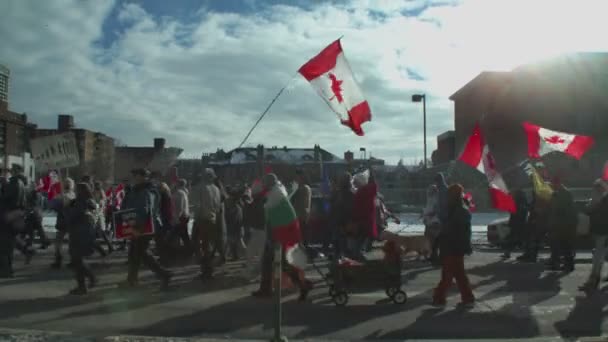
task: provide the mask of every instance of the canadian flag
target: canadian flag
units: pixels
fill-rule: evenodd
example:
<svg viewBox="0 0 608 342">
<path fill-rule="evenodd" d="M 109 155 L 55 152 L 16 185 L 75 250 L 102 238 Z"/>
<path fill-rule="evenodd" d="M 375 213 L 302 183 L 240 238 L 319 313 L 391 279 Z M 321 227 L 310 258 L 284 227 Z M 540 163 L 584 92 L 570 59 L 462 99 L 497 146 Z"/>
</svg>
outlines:
<svg viewBox="0 0 608 342">
<path fill-rule="evenodd" d="M 115 200 L 116 208 L 120 209 L 122 204 L 122 202 L 125 196 L 125 188 L 123 184 L 122 183 L 118 185 L 115 190 Z"/>
<path fill-rule="evenodd" d="M 509 212 L 516 212 L 515 202 L 510 194 L 502 177 L 496 168 L 494 157 L 490 152 L 488 146 L 485 142 L 478 123 L 476 124 L 472 133 L 467 142 L 466 146 L 459 159 L 459 160 L 484 173 L 488 179 L 490 196 L 493 207 L 497 209 Z"/>
<path fill-rule="evenodd" d="M 594 139 L 592 137 L 566 133 L 547 129 L 524 121 L 523 126 L 527 136 L 528 142 L 528 154 L 530 158 L 539 158 L 544 155 L 554 151 L 563 152 L 579 160 L 585 152 L 591 148 L 594 143 Z"/>
<path fill-rule="evenodd" d="M 299 69 L 299 73 L 310 82 L 311 85 L 338 116 L 342 124 L 346 125 L 352 129 L 354 133 L 360 136 L 364 135 L 361 125 L 365 122 L 371 121 L 371 111 L 368 103 L 363 96 L 357 84 L 341 46 L 339 39 L 332 43 L 305 64 Z"/>
</svg>

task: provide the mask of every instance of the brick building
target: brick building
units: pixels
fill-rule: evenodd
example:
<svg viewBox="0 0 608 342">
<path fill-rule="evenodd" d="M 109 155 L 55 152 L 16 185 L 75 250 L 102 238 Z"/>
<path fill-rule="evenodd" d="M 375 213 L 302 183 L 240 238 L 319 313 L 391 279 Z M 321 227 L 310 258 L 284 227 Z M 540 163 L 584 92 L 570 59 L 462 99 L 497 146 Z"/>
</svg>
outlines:
<svg viewBox="0 0 608 342">
<path fill-rule="evenodd" d="M 29 146 L 29 132 L 35 129 L 35 125 L 28 122 L 27 115 L 14 112 L 8 109 L 8 103 L 0 100 L 0 169 L 9 169 L 14 164 L 18 164 L 24 168 L 24 174 L 31 182 L 35 177 L 35 168 L 34 163 L 31 157 Z"/>
<path fill-rule="evenodd" d="M 167 176 L 170 170 L 175 164 L 177 159 L 183 150 L 180 148 L 170 147 L 166 147 L 166 141 L 162 138 L 155 138 L 153 146 L 135 147 L 115 147 L 115 157 L 113 167 L 115 182 L 122 182 L 131 178 L 131 171 L 136 168 L 146 168 L 153 172 L 156 177 L 162 177 Z"/>
<path fill-rule="evenodd" d="M 578 53 L 565 55 L 545 61 L 521 66 L 509 72 L 483 72 L 460 89 L 449 98 L 454 102 L 455 114 L 455 151 L 461 150 L 475 123 L 479 121 L 486 139 L 495 156 L 498 168 L 505 173 L 506 182 L 512 187 L 526 186 L 527 179 L 516 165 L 527 157 L 527 141 L 521 125 L 524 120 L 550 129 L 593 136 L 596 140 L 595 146 L 579 161 L 559 153 L 553 153 L 543 158 L 552 174 L 559 175 L 570 187 L 588 187 L 594 179 L 601 175 L 602 168 L 608 157 L 608 137 L 605 133 L 608 128 L 608 99 L 605 95 L 608 91 L 608 53 Z"/>
<path fill-rule="evenodd" d="M 79 154 L 80 166 L 69 168 L 63 172 L 76 180 L 80 179 L 83 175 L 91 175 L 98 180 L 111 185 L 114 181 L 114 160 L 115 156 L 114 149 L 114 139 L 102 133 L 92 131 L 75 127 L 73 116 L 69 115 L 58 115 L 58 124 L 56 129 L 36 129 L 32 131 L 31 136 L 33 138 L 58 134 L 68 132 L 74 133 Z"/>
</svg>

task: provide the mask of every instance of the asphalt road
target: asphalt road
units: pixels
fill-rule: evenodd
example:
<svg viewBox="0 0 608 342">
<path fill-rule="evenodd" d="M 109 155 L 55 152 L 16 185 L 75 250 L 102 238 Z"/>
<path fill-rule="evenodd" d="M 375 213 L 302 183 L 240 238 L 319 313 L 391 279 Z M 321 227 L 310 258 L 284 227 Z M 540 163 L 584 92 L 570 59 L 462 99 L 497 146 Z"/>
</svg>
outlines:
<svg viewBox="0 0 608 342">
<path fill-rule="evenodd" d="M 590 253 L 579 252 L 576 271 L 570 274 L 546 272 L 541 264 L 518 264 L 513 261 L 501 262 L 498 252 L 477 250 L 466 263 L 478 302 L 475 308 L 466 311 L 456 307 L 459 297 L 455 290 L 449 295 L 447 308 L 435 308 L 430 305 L 432 289 L 438 281 L 439 271 L 422 262 L 412 260 L 405 263 L 403 277 L 409 301 L 401 306 L 388 301 L 383 288 L 352 294 L 347 307 L 336 307 L 327 296 L 328 289 L 313 267 L 306 271 L 317 283 L 308 302 L 299 303 L 293 291 L 284 297 L 283 333 L 293 339 L 309 338 L 350 340 L 371 339 L 434 339 L 511 338 L 597 336 L 608 328 L 604 319 L 608 294 L 603 290 L 588 298 L 577 293 L 576 288 L 586 277 L 590 268 Z M 215 279 L 205 283 L 197 278 L 198 268 L 193 265 L 173 268 L 177 275 L 169 292 L 160 292 L 157 282 L 149 271 L 140 272 L 141 284 L 137 290 L 121 290 L 115 285 L 126 277 L 125 253 L 119 252 L 104 260 L 93 257 L 90 261 L 99 275 L 100 285 L 83 298 L 65 295 L 75 285 L 70 269 L 52 270 L 48 265 L 53 261 L 48 251 L 37 256 L 30 265 L 24 265 L 23 257 L 17 256 L 16 266 L 17 276 L 13 279 L 0 279 L 0 328 L 65 331 L 92 336 L 105 336 L 123 334 L 152 336 L 257 338 L 266 339 L 272 335 L 272 301 L 252 298 L 249 293 L 257 287 L 240 278 L 241 262 L 228 263 Z"/>
</svg>

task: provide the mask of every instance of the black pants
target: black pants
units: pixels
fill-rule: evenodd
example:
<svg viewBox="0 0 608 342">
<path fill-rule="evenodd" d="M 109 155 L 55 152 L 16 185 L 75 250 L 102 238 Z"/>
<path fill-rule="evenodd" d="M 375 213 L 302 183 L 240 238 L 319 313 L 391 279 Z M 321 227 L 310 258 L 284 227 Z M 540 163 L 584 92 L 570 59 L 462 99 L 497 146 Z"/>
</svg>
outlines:
<svg viewBox="0 0 608 342">
<path fill-rule="evenodd" d="M 274 252 L 274 247 L 272 244 L 268 244 L 264 250 L 262 261 L 262 273 L 260 287 L 260 291 L 266 292 L 270 292 L 272 291 Z M 294 285 L 296 285 L 301 289 L 303 288 L 299 274 L 296 268 L 288 263 L 286 259 L 286 255 L 285 250 L 282 250 L 282 262 L 281 260 L 282 271 L 289 276 Z"/>
<path fill-rule="evenodd" d="M 95 277 L 88 266 L 84 261 L 83 256 L 76 253 L 71 253 L 71 260 L 73 267 L 74 272 L 78 287 L 82 289 L 86 289 L 85 279 L 89 279 L 90 282 L 94 281 Z"/>
<path fill-rule="evenodd" d="M 32 246 L 36 233 L 40 238 L 41 244 L 46 245 L 48 244 L 48 238 L 43 228 L 42 217 L 39 213 L 35 212 L 31 212 L 26 219 L 26 233 L 27 237 L 26 239 L 28 244 Z"/>
<path fill-rule="evenodd" d="M 430 259 L 433 261 L 439 261 L 439 255 L 440 237 L 438 236 L 433 239 L 431 246 L 432 251 Z"/>
<path fill-rule="evenodd" d="M 150 241 L 150 237 L 140 237 L 132 240 L 129 249 L 128 258 L 129 264 L 127 281 L 132 284 L 136 284 L 138 280 L 138 274 L 140 266 L 142 263 L 152 271 L 154 272 L 157 277 L 162 279 L 168 275 L 168 270 L 162 268 L 158 262 L 150 252 L 148 249 Z"/>
<path fill-rule="evenodd" d="M 572 239 L 559 238 L 552 240 L 551 249 L 551 261 L 554 266 L 559 266 L 563 259 L 563 263 L 566 268 L 570 268 L 574 267 L 574 243 Z"/>
<path fill-rule="evenodd" d="M 9 277 L 13 275 L 13 256 L 15 245 L 14 247 L 15 242 L 14 235 L 4 231 L 0 231 L 0 277 Z M 4 227 L 0 228 L 0 229 L 4 229 Z"/>
</svg>

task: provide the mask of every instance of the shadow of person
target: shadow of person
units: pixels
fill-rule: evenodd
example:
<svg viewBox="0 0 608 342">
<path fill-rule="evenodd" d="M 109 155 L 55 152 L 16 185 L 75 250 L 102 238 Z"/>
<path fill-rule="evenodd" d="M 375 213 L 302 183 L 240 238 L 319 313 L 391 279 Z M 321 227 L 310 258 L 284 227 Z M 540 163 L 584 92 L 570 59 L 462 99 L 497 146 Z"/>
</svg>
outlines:
<svg viewBox="0 0 608 342">
<path fill-rule="evenodd" d="M 604 308 L 608 302 L 608 294 L 602 291 L 594 293 L 589 296 L 580 296 L 576 297 L 575 305 L 568 315 L 567 318 L 554 324 L 555 328 L 563 338 L 574 338 L 592 336 L 598 336 L 602 335 L 603 331 L 602 327 L 604 318 L 607 314 Z"/>
<path fill-rule="evenodd" d="M 526 338 L 538 335 L 538 323 L 532 316 L 520 317 L 493 311 L 480 311 L 480 303 L 471 311 L 467 311 L 456 308 L 446 311 L 442 309 L 426 309 L 414 322 L 405 328 L 393 331 L 380 336 L 378 338 L 395 340 L 404 339 L 462 339 L 499 338 L 503 339 L 516 338 Z"/>
</svg>

